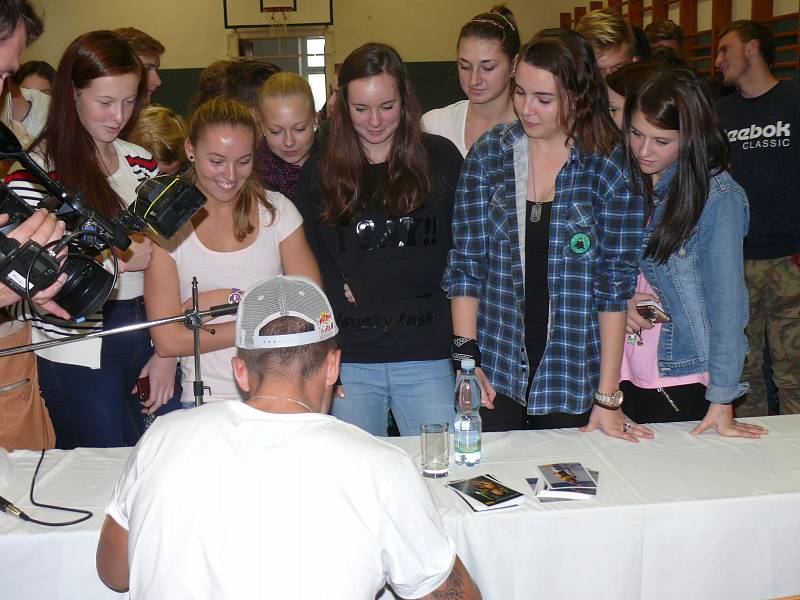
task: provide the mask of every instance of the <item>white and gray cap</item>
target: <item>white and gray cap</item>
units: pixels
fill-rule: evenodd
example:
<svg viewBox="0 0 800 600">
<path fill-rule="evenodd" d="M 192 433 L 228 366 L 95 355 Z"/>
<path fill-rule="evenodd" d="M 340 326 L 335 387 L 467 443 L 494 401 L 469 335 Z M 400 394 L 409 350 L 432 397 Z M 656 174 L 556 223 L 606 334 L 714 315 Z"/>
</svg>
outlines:
<svg viewBox="0 0 800 600">
<path fill-rule="evenodd" d="M 314 283 L 306 278 L 293 276 L 276 276 L 252 285 L 242 296 L 237 313 L 236 330 L 236 347 L 244 349 L 284 348 L 306 345 L 323 341 L 333 337 L 338 333 L 331 306 L 323 291 Z M 261 330 L 268 324 L 279 318 L 288 316 L 300 318 L 313 326 L 313 330 L 300 333 L 277 335 L 260 335 Z"/>
</svg>

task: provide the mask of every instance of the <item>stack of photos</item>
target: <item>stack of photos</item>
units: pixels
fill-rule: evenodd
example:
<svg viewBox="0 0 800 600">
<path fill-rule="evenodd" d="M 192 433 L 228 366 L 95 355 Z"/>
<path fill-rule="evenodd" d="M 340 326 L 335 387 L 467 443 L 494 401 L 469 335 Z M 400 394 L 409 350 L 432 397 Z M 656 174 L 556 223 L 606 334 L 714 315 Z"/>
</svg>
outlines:
<svg viewBox="0 0 800 600">
<path fill-rule="evenodd" d="M 504 485 L 491 475 L 487 474 L 464 480 L 449 482 L 447 486 L 454 490 L 475 512 L 482 512 L 519 506 L 525 501 L 525 495 Z"/>
<path fill-rule="evenodd" d="M 581 463 L 573 462 L 571 463 L 558 463 L 542 465 L 538 467 L 542 475 L 541 479 L 537 477 L 526 479 L 542 502 L 585 500 L 596 497 L 599 480 L 599 472 L 587 469 Z"/>
</svg>

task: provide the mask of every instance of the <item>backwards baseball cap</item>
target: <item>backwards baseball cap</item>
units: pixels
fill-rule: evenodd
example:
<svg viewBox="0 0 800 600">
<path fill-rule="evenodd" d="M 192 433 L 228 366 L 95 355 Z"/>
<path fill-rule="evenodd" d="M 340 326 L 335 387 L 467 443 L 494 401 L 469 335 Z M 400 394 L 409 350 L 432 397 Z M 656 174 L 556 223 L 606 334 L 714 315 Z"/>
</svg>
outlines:
<svg viewBox="0 0 800 600">
<path fill-rule="evenodd" d="M 338 330 L 329 301 L 318 286 L 306 278 L 291 276 L 276 276 L 252 285 L 243 295 L 237 312 L 236 333 L 236 347 L 246 349 L 282 348 L 306 345 L 323 341 L 336 336 Z M 300 318 L 313 326 L 313 330 L 307 332 L 275 335 L 260 335 L 265 326 L 279 318 L 288 316 Z"/>
</svg>

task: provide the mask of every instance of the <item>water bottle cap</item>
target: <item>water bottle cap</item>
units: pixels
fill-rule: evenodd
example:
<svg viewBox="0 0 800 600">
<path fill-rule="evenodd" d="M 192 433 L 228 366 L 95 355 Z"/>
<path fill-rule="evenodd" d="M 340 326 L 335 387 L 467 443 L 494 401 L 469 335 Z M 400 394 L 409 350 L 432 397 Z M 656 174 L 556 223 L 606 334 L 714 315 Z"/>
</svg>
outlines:
<svg viewBox="0 0 800 600">
<path fill-rule="evenodd" d="M 471 358 L 466 358 L 461 360 L 461 369 L 464 370 L 474 370 L 475 368 L 475 360 Z"/>
</svg>

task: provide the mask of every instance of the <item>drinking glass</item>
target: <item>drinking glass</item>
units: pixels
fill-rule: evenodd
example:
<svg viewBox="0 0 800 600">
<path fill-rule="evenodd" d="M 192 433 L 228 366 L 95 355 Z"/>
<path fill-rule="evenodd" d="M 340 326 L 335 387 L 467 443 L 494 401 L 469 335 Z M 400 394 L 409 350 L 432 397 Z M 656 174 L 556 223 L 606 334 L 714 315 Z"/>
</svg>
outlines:
<svg viewBox="0 0 800 600">
<path fill-rule="evenodd" d="M 437 478 L 447 476 L 449 471 L 449 423 L 444 423 L 421 424 L 421 462 L 422 474 L 426 477 Z"/>
</svg>

